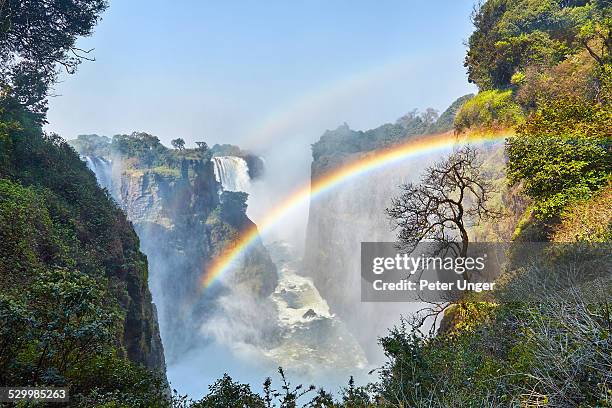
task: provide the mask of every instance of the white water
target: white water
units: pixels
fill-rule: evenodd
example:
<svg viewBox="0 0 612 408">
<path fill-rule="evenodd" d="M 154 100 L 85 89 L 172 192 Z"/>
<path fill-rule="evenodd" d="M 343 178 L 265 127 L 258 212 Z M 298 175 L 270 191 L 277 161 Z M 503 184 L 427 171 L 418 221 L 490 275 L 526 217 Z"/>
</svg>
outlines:
<svg viewBox="0 0 612 408">
<path fill-rule="evenodd" d="M 247 192 L 250 187 L 250 177 L 248 171 L 248 167 L 246 162 L 243 158 L 234 156 L 217 156 L 212 158 L 214 165 L 215 178 L 222 184 L 224 190 L 229 191 L 240 191 Z"/>
<path fill-rule="evenodd" d="M 339 386 L 330 381 L 330 374 L 337 378 L 342 378 L 342 386 L 348 376 L 366 368 L 367 362 L 365 354 L 356 340 L 343 323 L 332 313 L 326 301 L 322 297 L 310 278 L 298 275 L 297 271 L 299 263 L 291 246 L 280 241 L 266 246 L 279 270 L 279 283 L 271 297 L 278 310 L 278 321 L 281 339 L 277 347 L 266 350 L 265 354 L 278 364 L 287 368 L 303 378 L 325 384 Z"/>
<path fill-rule="evenodd" d="M 102 157 L 94 156 L 81 156 L 81 159 L 85 161 L 88 168 L 94 172 L 99 185 L 111 191 L 112 189 L 112 162 Z"/>
<path fill-rule="evenodd" d="M 282 241 L 265 244 L 273 261 L 278 267 L 279 281 L 275 290 L 268 298 L 257 298 L 245 288 L 228 286 L 228 291 L 210 306 L 213 313 L 200 328 L 201 335 L 212 341 L 190 350 L 188 358 L 168 366 L 169 378 L 193 397 L 202 397 L 206 387 L 226 372 L 236 379 L 249 382 L 256 388 L 265 377 L 272 376 L 275 382 L 279 379 L 274 376 L 277 367 L 282 366 L 292 382 L 307 384 L 314 383 L 329 390 L 336 390 L 345 385 L 351 375 L 365 383 L 368 379 L 367 372 L 371 368 L 361 347 L 344 323 L 331 312 L 328 305 L 314 285 L 311 279 L 297 274 L 300 262 L 290 245 Z M 194 368 L 193 364 L 205 364 L 206 368 Z M 231 277 L 226 275 L 227 283 L 231 282 Z M 197 373 L 192 379 L 190 372 Z"/>
<path fill-rule="evenodd" d="M 367 382 L 367 372 L 371 367 L 361 346 L 342 320 L 331 312 L 328 304 L 322 297 L 310 278 L 298 275 L 300 266 L 299 257 L 288 244 L 275 242 L 267 246 L 279 272 L 279 283 L 273 294 L 264 299 L 256 298 L 253 294 L 233 288 L 209 305 L 209 316 L 199 329 L 202 343 L 185 352 L 185 357 L 168 364 L 168 377 L 183 392 L 187 392 L 193 397 L 201 397 L 206 391 L 206 387 L 227 372 L 240 381 L 252 383 L 255 387 L 268 376 L 274 376 L 277 366 L 283 366 L 293 382 L 300 383 L 315 383 L 333 391 L 344 385 L 352 374 L 363 383 Z M 252 188 L 246 161 L 240 157 L 223 156 L 213 158 L 215 176 L 226 191 L 244 191 Z M 113 166 L 122 163 L 95 156 L 80 156 L 94 173 L 100 186 L 112 191 L 118 184 L 113 185 Z"/>
</svg>

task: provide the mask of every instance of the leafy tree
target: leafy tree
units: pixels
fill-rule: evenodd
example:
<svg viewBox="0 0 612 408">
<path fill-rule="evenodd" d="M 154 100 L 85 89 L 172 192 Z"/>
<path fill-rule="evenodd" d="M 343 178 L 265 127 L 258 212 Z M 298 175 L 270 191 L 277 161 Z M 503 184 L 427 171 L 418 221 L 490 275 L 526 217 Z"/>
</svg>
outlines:
<svg viewBox="0 0 612 408">
<path fill-rule="evenodd" d="M 28 293 L 28 302 L 34 310 L 33 328 L 37 338 L 36 351 L 36 364 L 33 370 L 34 384 L 43 379 L 43 383 L 49 383 L 50 374 L 65 376 L 95 355 L 108 349 L 116 335 L 115 329 L 118 318 L 117 312 L 113 310 L 112 303 L 106 302 L 104 287 L 83 273 L 66 269 L 57 269 L 43 272 L 39 275 Z"/>
<path fill-rule="evenodd" d="M 173 139 L 171 142 L 172 145 L 175 149 L 182 150 L 185 148 L 185 143 L 184 139 L 180 138 L 176 138 L 178 139 Z"/>
<path fill-rule="evenodd" d="M 100 136 L 96 134 L 90 134 L 88 135 L 78 135 L 76 140 L 70 142 L 73 147 L 81 154 L 89 156 L 110 156 L 110 151 L 111 139 L 105 136 Z"/>
<path fill-rule="evenodd" d="M 110 149 L 113 153 L 117 153 L 123 156 L 136 158 L 138 162 L 146 167 L 151 167 L 165 164 L 169 149 L 162 145 L 160 141 L 156 136 L 143 132 L 134 132 L 129 135 L 116 135 L 113 137 Z"/>
<path fill-rule="evenodd" d="M 359 387 L 355 385 L 355 381 L 352 375 L 349 379 L 348 386 L 342 390 L 342 402 L 344 407 L 349 408 L 365 408 L 373 406 L 373 402 L 369 392 L 365 387 Z"/>
<path fill-rule="evenodd" d="M 583 9 L 578 11 L 572 16 L 575 23 L 574 28 L 576 35 L 576 42 L 584 47 L 592 58 L 600 65 L 610 64 L 612 55 L 612 2 L 609 0 L 592 0 Z"/>
<path fill-rule="evenodd" d="M 528 0 L 491 0 L 480 4 L 473 13 L 473 22 L 476 28 L 468 42 L 469 49 L 464 63 L 468 70 L 468 79 L 476 84 L 483 90 L 509 88 L 514 74 L 531 66 L 540 67 L 550 67 L 583 50 L 587 50 L 600 65 L 608 61 L 612 42 L 610 37 L 612 5 L 609 0 L 544 0 L 535 2 Z"/>
<path fill-rule="evenodd" d="M 399 229 L 398 238 L 398 246 L 409 252 L 413 251 L 417 244 L 425 240 L 431 240 L 445 244 L 458 249 L 458 256 L 466 257 L 469 243 L 467 227 L 469 221 L 477 221 L 497 215 L 489 206 L 489 200 L 492 188 L 481 172 L 482 163 L 476 149 L 467 145 L 457 150 L 447 158 L 428 168 L 421 179 L 421 183 L 417 185 L 411 183 L 400 186 L 403 191 L 400 196 L 392 199 L 392 206 L 386 210 L 393 223 L 394 227 Z"/>
<path fill-rule="evenodd" d="M 57 78 L 57 65 L 62 66 L 69 73 L 74 73 L 78 65 L 85 59 L 93 59 L 87 55 L 91 51 L 78 48 L 75 44 L 77 37 L 90 35 L 107 5 L 106 0 L 71 0 L 50 2 L 33 0 L 5 0 L 0 3 L 0 88 L 8 88 L 10 93 L 22 104 L 38 114 L 38 120 L 42 120 L 46 111 L 46 97 L 50 87 Z"/>
<path fill-rule="evenodd" d="M 206 142 L 195 142 L 197 146 L 197 148 L 203 151 L 207 151 L 209 148 Z"/>
<path fill-rule="evenodd" d="M 245 408 L 265 408 L 265 406 L 263 398 L 252 392 L 249 385 L 234 382 L 229 375 L 224 374 L 223 378 L 218 380 L 213 384 L 209 386 L 209 392 L 205 397 L 191 405 L 191 408 L 224 408 L 228 407 Z"/>
</svg>

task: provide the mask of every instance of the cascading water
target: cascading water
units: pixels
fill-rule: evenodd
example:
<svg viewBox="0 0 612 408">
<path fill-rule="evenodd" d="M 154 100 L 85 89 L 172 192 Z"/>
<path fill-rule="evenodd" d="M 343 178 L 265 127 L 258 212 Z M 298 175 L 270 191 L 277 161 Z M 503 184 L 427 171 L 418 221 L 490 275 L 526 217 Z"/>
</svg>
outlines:
<svg viewBox="0 0 612 408">
<path fill-rule="evenodd" d="M 331 312 L 327 303 L 320 294 L 310 278 L 298 275 L 300 263 L 291 245 L 283 242 L 275 242 L 266 245 L 273 260 L 279 269 L 279 283 L 271 298 L 277 308 L 280 340 L 277 346 L 265 351 L 265 354 L 279 364 L 307 377 L 311 380 L 317 377 L 330 375 L 333 370 L 336 376 L 341 377 L 340 373 L 349 375 L 365 368 L 368 362 L 364 353 L 359 344 L 341 320 Z"/>
<path fill-rule="evenodd" d="M 112 183 L 112 162 L 102 157 L 96 156 L 81 156 L 82 160 L 86 162 L 88 168 L 93 171 L 95 175 L 99 185 L 111 191 Z"/>
<path fill-rule="evenodd" d="M 250 186 L 250 180 L 247 163 L 243 158 L 235 156 L 217 156 L 212 158 L 216 180 L 222 184 L 224 190 L 229 191 L 248 191 Z"/>
</svg>

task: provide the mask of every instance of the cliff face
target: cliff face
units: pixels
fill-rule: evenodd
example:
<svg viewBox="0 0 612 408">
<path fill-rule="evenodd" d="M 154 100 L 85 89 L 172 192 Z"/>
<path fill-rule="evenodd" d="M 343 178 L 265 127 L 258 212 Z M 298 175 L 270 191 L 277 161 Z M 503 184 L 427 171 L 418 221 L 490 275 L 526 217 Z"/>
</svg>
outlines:
<svg viewBox="0 0 612 408">
<path fill-rule="evenodd" d="M 389 199 L 397 194 L 399 185 L 417 178 L 421 168 L 432 161 L 432 157 L 422 157 L 418 163 L 409 163 L 373 172 L 363 177 L 348 181 L 334 188 L 333 193 L 325 194 L 310 202 L 303 267 L 303 273 L 312 279 L 316 287 L 329 305 L 331 312 L 339 316 L 347 325 L 366 351 L 369 361 L 382 361 L 381 356 L 375 355 L 380 351 L 374 346 L 376 337 L 384 335 L 388 328 L 396 324 L 396 318 L 411 306 L 399 303 L 361 303 L 361 267 L 360 262 L 361 242 L 387 242 L 396 240 L 384 210 L 390 205 Z M 318 160 L 314 160 L 311 167 L 311 176 L 314 180 L 343 163 L 358 159 L 368 153 L 353 153 L 322 157 Z M 367 322 L 368 330 L 363 330 L 364 322 Z"/>
<path fill-rule="evenodd" d="M 69 146 L 59 138 L 45 136 L 39 127 L 18 116 L 11 116 L 11 108 L 19 112 L 18 108 L 10 107 L 0 115 L 1 123 L 21 120 L 19 125 L 2 134 L 0 177 L 4 189 L 0 196 L 0 280 L 0 297 L 22 303 L 21 307 L 29 312 L 26 335 L 17 329 L 7 328 L 13 337 L 11 341 L 16 347 L 27 347 L 31 350 L 43 350 L 35 361 L 41 376 L 54 372 L 68 378 L 81 370 L 88 360 L 104 353 L 115 354 L 158 371 L 165 372 L 164 355 L 158 328 L 155 307 L 152 303 L 147 280 L 147 260 L 139 248 L 139 239 L 125 215 L 98 185 L 94 176 Z M 79 352 L 79 342 L 84 341 L 83 350 L 96 346 L 97 353 L 84 352 L 79 359 L 71 355 L 62 361 L 75 361 L 75 366 L 56 360 L 62 352 L 43 342 L 54 336 L 76 336 L 70 341 Z M 70 312 L 74 322 L 50 322 L 56 307 L 65 310 L 75 304 L 79 307 Z M 18 375 L 22 361 L 8 353 L 2 360 L 12 363 L 11 375 Z M 84 293 L 71 303 L 65 298 L 81 287 Z M 35 291 L 38 285 L 56 285 L 65 289 Z M 20 220 L 21 232 L 11 220 Z M 76 324 L 74 328 L 65 328 L 61 324 Z M 105 318 L 116 314 L 117 319 Z M 90 334 L 90 327 L 97 327 Z"/>
<path fill-rule="evenodd" d="M 303 270 L 305 275 L 312 278 L 315 285 L 328 303 L 332 312 L 346 322 L 368 353 L 368 357 L 376 359 L 372 338 L 386 334 L 387 329 L 397 323 L 396 318 L 419 305 L 395 303 L 361 303 L 361 270 L 360 260 L 361 242 L 376 242 L 395 241 L 395 234 L 385 213 L 392 197 L 397 195 L 401 184 L 418 180 L 422 170 L 436 160 L 439 154 L 424 154 L 413 160 L 371 172 L 365 176 L 350 180 L 334 188 L 333 194 L 324 194 L 310 202 Z M 401 118 L 394 124 L 386 124 L 374 129 L 363 131 L 352 130 L 345 124 L 335 130 L 327 131 L 313 147 L 313 159 L 311 167 L 311 180 L 316 180 L 339 166 L 376 153 L 375 151 L 431 132 L 448 131 L 458 106 L 465 98 L 461 98 L 439 117 L 429 111 L 420 115 L 413 112 Z M 362 330 L 364 320 L 368 322 L 369 331 Z"/>
<path fill-rule="evenodd" d="M 207 264 L 220 253 L 237 232 L 252 225 L 240 204 L 241 193 L 224 192 L 219 194 L 221 187 L 215 176 L 212 162 L 201 160 L 188 161 L 184 160 L 181 165 L 181 171 L 173 173 L 150 169 L 131 169 L 115 168 L 114 180 L 118 181 L 112 189 L 116 198 L 134 225 L 141 241 L 141 249 L 148 256 L 150 272 L 149 280 L 159 312 L 160 324 L 164 340 L 164 345 L 169 361 L 174 361 L 195 344 L 201 341 L 200 327 L 204 324 L 213 311 L 215 294 L 202 292 L 201 280 Z M 276 269 L 263 245 L 256 243 L 233 278 L 249 288 L 250 292 L 262 297 L 271 295 L 277 283 Z"/>
<path fill-rule="evenodd" d="M 112 247 L 120 246 L 122 254 L 118 254 L 118 259 L 111 261 L 117 264 L 113 266 L 115 281 L 120 289 L 117 294 L 121 307 L 126 311 L 124 327 L 124 345 L 129 359 L 140 363 L 149 368 L 165 373 L 165 358 L 158 325 L 157 311 L 152 299 L 147 279 L 148 273 L 147 259 L 140 251 L 138 238 L 135 233 L 132 226 L 122 213 L 118 220 L 122 231 L 118 234 Z"/>
</svg>

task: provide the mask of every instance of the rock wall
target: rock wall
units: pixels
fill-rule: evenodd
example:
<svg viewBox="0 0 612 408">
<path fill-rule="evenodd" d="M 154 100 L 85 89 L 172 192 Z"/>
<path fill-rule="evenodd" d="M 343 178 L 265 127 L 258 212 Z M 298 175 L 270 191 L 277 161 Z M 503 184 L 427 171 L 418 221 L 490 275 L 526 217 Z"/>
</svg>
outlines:
<svg viewBox="0 0 612 408">
<path fill-rule="evenodd" d="M 150 169 L 136 170 L 116 169 L 114 193 L 128 217 L 132 221 L 141 240 L 141 249 L 148 257 L 150 274 L 149 281 L 159 312 L 159 320 L 168 362 L 174 361 L 195 344 L 201 342 L 200 329 L 212 312 L 215 293 L 203 293 L 200 281 L 207 265 L 224 247 L 236 232 L 253 225 L 241 208 L 229 208 L 219 193 L 221 187 L 215 178 L 213 164 L 209 161 L 183 161 L 180 173 L 164 173 Z M 259 296 L 269 296 L 273 291 L 277 282 L 276 269 L 263 245 L 257 242 L 247 256 L 237 278 Z M 224 192 L 224 195 L 241 194 Z"/>
<path fill-rule="evenodd" d="M 361 262 L 360 255 L 362 242 L 395 242 L 395 234 L 384 210 L 391 205 L 390 199 L 400 193 L 399 185 L 418 180 L 422 170 L 436 160 L 438 155 L 422 155 L 414 159 L 380 169 L 346 181 L 329 192 L 318 196 L 310 204 L 302 273 L 312 279 L 316 287 L 330 306 L 331 313 L 336 314 L 345 322 L 366 352 L 369 361 L 383 361 L 376 343 L 376 338 L 385 335 L 388 329 L 398 323 L 400 315 L 412 313 L 420 307 L 418 303 L 361 303 Z M 389 124 L 364 132 L 351 130 L 346 124 L 333 131 L 327 131 L 313 147 L 313 161 L 311 167 L 311 180 L 316 180 L 346 163 L 355 161 L 368 155 L 376 154 L 376 148 L 389 147 L 389 140 L 395 140 L 399 143 L 420 135 L 408 133 L 405 126 L 399 123 Z M 418 117 L 415 122 L 422 123 Z M 368 330 L 362 330 L 367 324 Z"/>
</svg>

